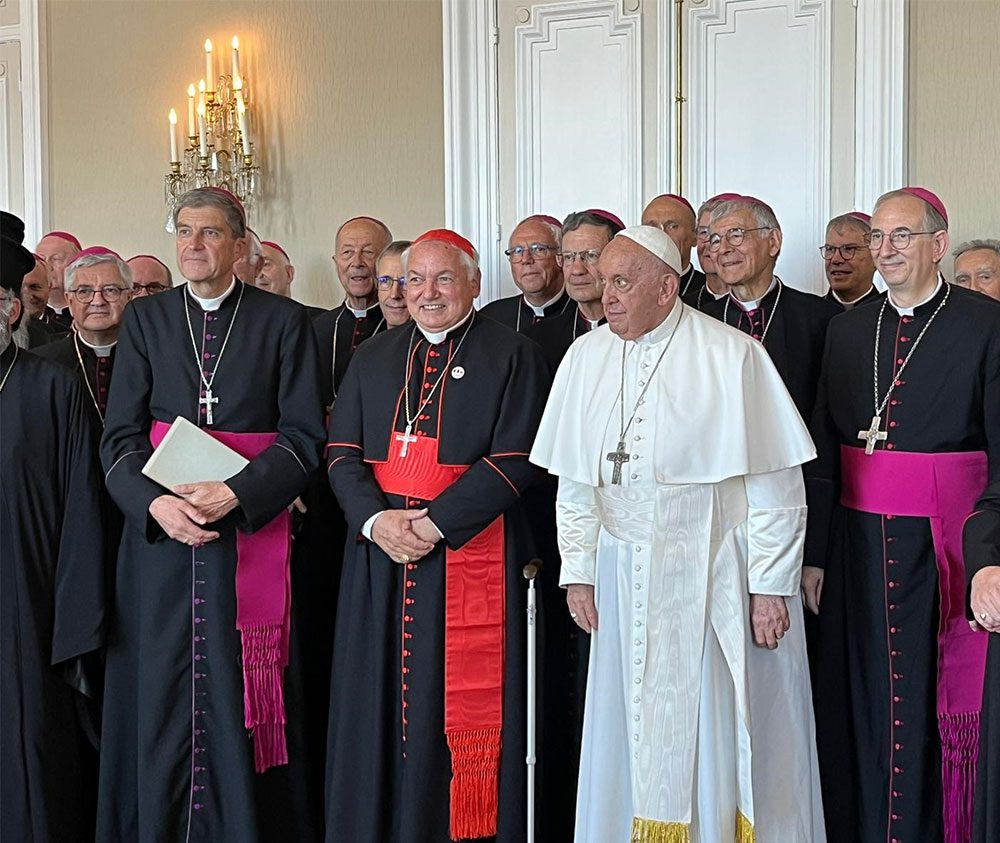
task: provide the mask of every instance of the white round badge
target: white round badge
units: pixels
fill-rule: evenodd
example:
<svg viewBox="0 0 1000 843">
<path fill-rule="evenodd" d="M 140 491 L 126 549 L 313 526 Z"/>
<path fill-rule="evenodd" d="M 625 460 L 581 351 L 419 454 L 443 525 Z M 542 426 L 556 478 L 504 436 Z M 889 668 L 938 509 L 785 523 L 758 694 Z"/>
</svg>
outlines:
<svg viewBox="0 0 1000 843">
<path fill-rule="evenodd" d="M 460 366 L 455 366 L 451 371 L 451 376 L 455 379 L 460 379 L 464 377 L 465 373 L 464 367 Z"/>
</svg>

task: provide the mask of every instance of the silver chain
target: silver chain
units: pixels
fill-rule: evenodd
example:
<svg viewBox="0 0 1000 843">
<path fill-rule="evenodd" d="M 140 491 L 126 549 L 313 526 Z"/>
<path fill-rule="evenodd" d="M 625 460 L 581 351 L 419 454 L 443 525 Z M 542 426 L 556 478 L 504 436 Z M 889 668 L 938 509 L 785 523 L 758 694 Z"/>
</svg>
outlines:
<svg viewBox="0 0 1000 843">
<path fill-rule="evenodd" d="M 189 290 L 185 285 L 185 313 L 191 341 L 198 369 L 199 377 L 206 390 L 211 391 L 212 386 L 234 325 L 246 286 L 241 283 L 240 290 L 233 316 L 229 326 L 221 348 L 210 376 L 206 378 L 203 367 L 203 362 L 196 343 L 190 315 L 187 305 L 189 301 Z"/>
<path fill-rule="evenodd" d="M 448 372 L 452 362 L 460 350 L 475 318 L 475 312 L 469 318 L 469 322 L 458 343 L 454 350 L 450 353 L 441 373 L 431 389 L 417 408 L 413 416 L 410 415 L 409 383 L 412 376 L 412 362 L 414 351 L 414 338 L 417 332 L 416 324 L 411 331 L 411 337 L 408 351 L 404 385 L 404 411 L 408 430 L 412 429 L 412 426 L 421 412 L 431 399 L 441 382 Z"/>
<path fill-rule="evenodd" d="M 621 386 L 619 395 L 621 432 L 618 438 L 620 442 L 624 441 L 627 433 L 649 388 L 653 381 L 653 377 L 671 344 L 675 334 L 684 316 L 684 303 L 677 298 L 677 305 L 681 308 L 676 322 L 657 360 L 649 374 L 645 385 L 639 394 L 627 424 L 625 420 L 625 402 L 624 398 L 625 376 L 625 369 L 627 342 L 623 340 L 621 367 Z"/>
<path fill-rule="evenodd" d="M 951 286 L 946 283 L 946 291 L 942 300 L 918 335 L 914 343 L 894 377 L 892 383 L 881 402 L 879 402 L 879 358 L 881 327 L 884 313 L 888 303 L 888 297 L 884 300 L 880 310 L 877 324 L 873 360 L 873 389 L 875 413 L 876 418 L 881 416 L 899 380 L 921 340 L 936 317 L 946 303 L 950 294 Z"/>
<path fill-rule="evenodd" d="M 101 422 L 103 427 L 105 422 L 105 418 L 101 410 L 94 391 L 90 383 L 86 370 L 79 345 L 78 333 L 74 332 L 73 337 L 74 346 L 82 375 L 86 386 Z"/>
</svg>

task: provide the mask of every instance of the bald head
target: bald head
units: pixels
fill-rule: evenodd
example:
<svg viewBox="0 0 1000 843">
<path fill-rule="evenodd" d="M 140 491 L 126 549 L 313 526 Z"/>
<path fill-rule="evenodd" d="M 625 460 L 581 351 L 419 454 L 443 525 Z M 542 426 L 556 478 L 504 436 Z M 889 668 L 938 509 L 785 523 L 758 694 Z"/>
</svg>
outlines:
<svg viewBox="0 0 1000 843">
<path fill-rule="evenodd" d="M 172 277 L 168 268 L 159 260 L 151 256 L 141 255 L 129 259 L 127 263 L 132 272 L 133 282 L 133 297 L 140 297 L 164 292 L 172 287 Z"/>
<path fill-rule="evenodd" d="M 682 270 L 686 271 L 690 264 L 691 252 L 696 243 L 696 215 L 687 204 L 675 198 L 667 196 L 658 196 L 649 202 L 642 214 L 641 220 L 642 224 L 659 228 L 673 239 L 680 253 L 683 265 Z"/>
<path fill-rule="evenodd" d="M 67 266 L 74 260 L 81 250 L 76 244 L 61 236 L 51 234 L 43 237 L 36 247 L 35 252 L 43 257 L 49 267 L 50 291 L 49 303 L 56 307 L 65 307 L 67 303 L 64 293 L 64 273 Z"/>
</svg>

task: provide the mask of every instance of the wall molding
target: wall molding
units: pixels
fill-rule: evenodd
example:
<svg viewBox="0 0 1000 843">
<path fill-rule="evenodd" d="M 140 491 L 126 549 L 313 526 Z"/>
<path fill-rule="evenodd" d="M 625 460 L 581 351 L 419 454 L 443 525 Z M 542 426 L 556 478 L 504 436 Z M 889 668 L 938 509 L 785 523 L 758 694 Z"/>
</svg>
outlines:
<svg viewBox="0 0 1000 843">
<path fill-rule="evenodd" d="M 40 0 L 19 0 L 19 24 L 0 27 L 0 42 L 18 41 L 20 48 L 20 61 L 19 76 L 22 110 L 24 209 L 25 242 L 34 244 L 41 238 L 47 213 L 47 196 L 46 125 L 44 120 L 45 92 L 44 39 L 44 15 Z M 8 80 L 14 76 L 8 71 Z"/>
<path fill-rule="evenodd" d="M 500 244 L 501 240 L 499 187 L 497 14 L 495 0 L 442 0 L 444 106 L 445 224 L 470 239 L 479 251 L 483 280 L 480 300 L 489 301 L 499 297 L 501 292 Z"/>
<path fill-rule="evenodd" d="M 856 8 L 855 139 L 855 208 L 870 210 L 879 195 L 907 184 L 907 158 L 908 36 L 909 0 L 855 0 Z"/>
<path fill-rule="evenodd" d="M 619 48 L 623 55 L 625 83 L 623 88 L 621 121 L 624 137 L 622 171 L 625 175 L 623 211 L 631 216 L 640 214 L 643 203 L 643 100 L 641 15 L 624 13 L 621 0 L 573 0 L 569 2 L 534 6 L 529 21 L 515 28 L 515 91 L 516 113 L 515 141 L 517 166 L 516 207 L 518 219 L 549 210 L 541 194 L 543 180 L 540 175 L 543 167 L 542 130 L 542 61 L 544 56 L 558 51 L 560 35 L 578 29 L 593 29 L 596 24 L 603 26 L 604 46 Z"/>
</svg>

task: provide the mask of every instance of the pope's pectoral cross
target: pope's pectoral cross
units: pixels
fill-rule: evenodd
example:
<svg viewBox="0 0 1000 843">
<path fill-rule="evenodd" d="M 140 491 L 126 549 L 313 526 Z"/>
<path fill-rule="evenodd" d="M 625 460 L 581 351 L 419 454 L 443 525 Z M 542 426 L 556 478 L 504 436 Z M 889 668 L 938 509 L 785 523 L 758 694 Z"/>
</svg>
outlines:
<svg viewBox="0 0 1000 843">
<path fill-rule="evenodd" d="M 408 445 L 412 442 L 417 442 L 417 437 L 411 434 L 412 425 L 408 424 L 407 423 L 404 434 L 397 433 L 395 437 L 396 440 L 402 442 L 402 447 L 400 451 L 400 457 L 406 457 L 408 452 Z"/>
<path fill-rule="evenodd" d="M 210 387 L 205 390 L 205 394 L 199 398 L 199 404 L 206 406 L 206 425 L 213 425 L 213 409 L 212 405 L 218 403 L 219 399 L 213 395 L 212 389 Z"/>
<path fill-rule="evenodd" d="M 872 419 L 870 428 L 866 430 L 859 430 L 857 438 L 866 442 L 865 449 L 865 454 L 870 455 L 872 454 L 878 441 L 885 441 L 887 438 L 887 431 L 879 430 L 880 420 L 880 415 L 875 415 Z"/>
<path fill-rule="evenodd" d="M 612 484 L 617 485 L 621 484 L 622 465 L 632 459 L 625 450 L 625 440 L 619 440 L 616 451 L 608 452 L 606 459 L 610 462 L 614 463 L 614 467 L 612 477 Z"/>
</svg>

